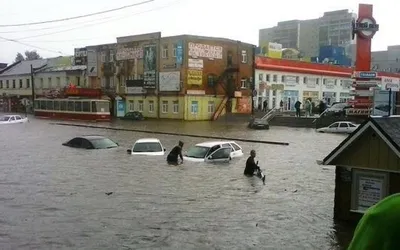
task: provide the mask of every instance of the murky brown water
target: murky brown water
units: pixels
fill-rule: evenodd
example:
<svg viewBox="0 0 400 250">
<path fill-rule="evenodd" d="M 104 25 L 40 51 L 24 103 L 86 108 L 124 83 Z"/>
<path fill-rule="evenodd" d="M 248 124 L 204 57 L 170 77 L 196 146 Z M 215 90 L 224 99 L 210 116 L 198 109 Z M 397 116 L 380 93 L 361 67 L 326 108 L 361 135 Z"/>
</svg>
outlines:
<svg viewBox="0 0 400 250">
<path fill-rule="evenodd" d="M 247 155 L 251 148 L 258 150 L 258 159 L 267 174 L 265 187 L 259 179 L 246 178 L 242 175 L 246 157 L 224 166 L 186 163 L 179 167 L 168 166 L 163 158 L 147 158 L 127 155 L 126 150 L 136 139 L 153 135 L 140 133 L 112 131 L 50 125 L 50 121 L 32 120 L 30 124 L 14 126 L 0 126 L 0 249 L 212 249 L 336 249 L 337 241 L 332 219 L 333 209 L 334 169 L 324 169 L 316 164 L 316 159 L 321 159 L 335 147 L 345 137 L 338 135 L 318 134 L 312 129 L 274 127 L 269 131 L 249 131 L 242 125 L 236 126 L 219 123 L 212 126 L 206 123 L 147 122 L 134 125 L 129 122 L 120 122 L 114 126 L 135 127 L 157 130 L 189 132 L 200 134 L 219 134 L 244 138 L 287 141 L 289 146 L 240 143 Z M 121 148 L 108 150 L 78 150 L 61 146 L 62 142 L 80 134 L 98 134 L 105 135 L 119 142 Z M 180 139 L 184 141 L 186 147 L 204 140 L 197 138 L 157 135 L 169 151 Z M 114 192 L 110 197 L 104 192 Z"/>
</svg>

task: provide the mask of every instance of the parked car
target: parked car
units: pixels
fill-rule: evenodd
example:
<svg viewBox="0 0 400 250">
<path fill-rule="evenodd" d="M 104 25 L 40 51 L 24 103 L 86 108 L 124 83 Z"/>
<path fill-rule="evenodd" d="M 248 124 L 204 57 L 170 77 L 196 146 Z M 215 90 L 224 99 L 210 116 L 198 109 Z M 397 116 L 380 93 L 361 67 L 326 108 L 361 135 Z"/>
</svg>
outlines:
<svg viewBox="0 0 400 250">
<path fill-rule="evenodd" d="M 188 148 L 187 152 L 183 156 L 184 160 L 195 162 L 220 162 L 229 161 L 233 158 L 242 157 L 243 153 L 242 149 L 236 142 L 232 141 L 213 141 L 207 142 L 200 143 Z"/>
<path fill-rule="evenodd" d="M 7 124 L 12 124 L 25 123 L 29 122 L 28 118 L 26 117 L 22 117 L 19 115 L 5 115 L 1 117 L 0 118 L 0 125 Z"/>
<path fill-rule="evenodd" d="M 265 119 L 256 118 L 254 119 L 253 119 L 249 122 L 248 127 L 252 129 L 267 129 L 268 131 L 269 127 L 269 124 L 267 120 Z"/>
<path fill-rule="evenodd" d="M 141 112 L 135 111 L 131 112 L 129 112 L 124 115 L 125 116 L 120 118 L 123 120 L 130 120 L 137 121 L 144 120 L 144 118 Z"/>
<path fill-rule="evenodd" d="M 118 143 L 115 142 L 108 138 L 102 136 L 94 135 L 88 135 L 86 136 L 76 137 L 62 144 L 62 145 L 75 148 L 90 149 L 106 149 L 115 148 L 119 146 Z"/>
<path fill-rule="evenodd" d="M 359 125 L 351 122 L 345 121 L 341 121 L 331 124 L 330 126 L 317 129 L 317 132 L 328 133 L 347 133 L 349 134 L 353 132 L 357 129 Z"/>
<path fill-rule="evenodd" d="M 138 140 L 133 144 L 132 148 L 127 150 L 127 153 L 133 155 L 140 155 L 159 156 L 164 155 L 166 151 L 159 139 L 153 138 L 143 138 Z"/>
</svg>

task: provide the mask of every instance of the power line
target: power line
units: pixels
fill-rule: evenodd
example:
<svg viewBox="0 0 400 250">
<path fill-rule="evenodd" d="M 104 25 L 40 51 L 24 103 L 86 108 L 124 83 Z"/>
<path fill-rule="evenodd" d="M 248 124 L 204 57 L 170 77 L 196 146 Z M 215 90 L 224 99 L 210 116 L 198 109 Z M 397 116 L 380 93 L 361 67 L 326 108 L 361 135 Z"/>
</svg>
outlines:
<svg viewBox="0 0 400 250">
<path fill-rule="evenodd" d="M 0 40 L 1 39 L 8 41 L 17 43 L 23 45 L 34 48 L 41 50 L 42 50 L 55 53 L 62 54 L 67 55 L 63 53 L 64 52 L 52 50 L 36 46 L 21 42 L 14 39 L 10 39 L 6 38 L 0 36 Z"/>
<path fill-rule="evenodd" d="M 38 25 L 42 24 L 59 22 L 73 20 L 88 17 L 102 14 L 116 11 L 141 5 L 149 3 L 154 1 L 156 0 L 147 0 L 141 2 L 124 6 L 116 8 L 98 12 L 77 16 L 66 18 L 52 20 L 36 22 L 26 23 L 16 24 L 0 25 L 0 27 L 18 27 L 23 26 Z"/>
<path fill-rule="evenodd" d="M 41 34 L 30 36 L 19 38 L 16 39 L 18 40 L 24 40 L 24 39 L 40 37 L 45 36 L 62 33 L 70 31 L 93 26 L 100 24 L 111 22 L 119 20 L 126 18 L 131 17 L 134 15 L 138 15 L 157 10 L 167 8 L 182 0 L 177 0 L 172 4 L 171 4 L 157 8 L 152 9 L 145 11 L 140 12 L 132 14 L 131 14 L 117 18 L 106 21 L 94 23 L 86 25 L 84 25 L 68 29 L 52 32 Z"/>
</svg>

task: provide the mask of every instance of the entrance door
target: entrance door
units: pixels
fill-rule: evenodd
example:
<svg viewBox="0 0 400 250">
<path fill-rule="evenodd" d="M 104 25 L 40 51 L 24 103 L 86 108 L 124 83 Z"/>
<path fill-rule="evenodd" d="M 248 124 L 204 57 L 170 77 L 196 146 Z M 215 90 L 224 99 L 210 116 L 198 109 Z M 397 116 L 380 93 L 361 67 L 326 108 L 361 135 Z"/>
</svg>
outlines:
<svg viewBox="0 0 400 250">
<path fill-rule="evenodd" d="M 287 110 L 291 110 L 291 105 L 292 99 L 293 98 L 289 97 L 288 96 L 285 109 Z"/>
</svg>

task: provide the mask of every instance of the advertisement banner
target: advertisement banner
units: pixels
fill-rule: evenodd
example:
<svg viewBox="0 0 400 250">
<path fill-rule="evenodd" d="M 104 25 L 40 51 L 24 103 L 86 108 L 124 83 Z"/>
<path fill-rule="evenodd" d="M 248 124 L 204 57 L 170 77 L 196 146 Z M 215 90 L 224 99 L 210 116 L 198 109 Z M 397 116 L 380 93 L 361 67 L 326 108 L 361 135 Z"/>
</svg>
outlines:
<svg viewBox="0 0 400 250">
<path fill-rule="evenodd" d="M 374 90 L 373 99 L 373 112 L 372 112 L 374 116 L 388 116 L 389 114 L 389 108 L 390 110 L 390 115 L 394 114 L 393 113 L 393 109 L 395 104 L 394 99 L 394 94 L 392 91 L 391 105 L 389 105 L 389 91 L 385 90 Z"/>
<path fill-rule="evenodd" d="M 267 57 L 274 58 L 282 58 L 282 44 L 276 43 L 270 43 L 272 42 L 268 43 L 268 48 Z"/>
<path fill-rule="evenodd" d="M 144 86 L 144 80 L 140 79 L 136 79 L 138 80 L 126 80 L 126 89 L 125 93 L 128 94 L 141 94 L 145 93 L 143 86 Z"/>
<path fill-rule="evenodd" d="M 177 66 L 181 66 L 183 63 L 183 41 L 182 40 L 178 41 L 178 42 L 176 46 L 176 62 Z"/>
<path fill-rule="evenodd" d="M 142 87 L 149 89 L 155 89 L 156 87 L 156 79 L 157 61 L 156 56 L 157 58 L 157 50 L 156 45 L 150 45 L 145 47 L 144 48 L 144 86 Z"/>
<path fill-rule="evenodd" d="M 194 58 L 201 58 L 218 59 L 222 59 L 223 57 L 223 48 L 222 46 L 218 46 L 205 44 L 195 43 L 189 42 L 188 47 L 189 48 L 188 55 Z"/>
<path fill-rule="evenodd" d="M 175 71 L 177 72 L 160 72 L 159 75 L 159 90 L 162 91 L 180 91 L 180 71 Z"/>
<path fill-rule="evenodd" d="M 187 75 L 187 84 L 190 85 L 202 85 L 202 74 L 203 74 L 202 70 L 188 70 Z"/>
<path fill-rule="evenodd" d="M 188 68 L 197 69 L 203 69 L 204 66 L 203 59 L 193 59 L 189 58 L 188 61 Z"/>
<path fill-rule="evenodd" d="M 400 80 L 399 78 L 387 77 L 382 77 L 381 81 L 382 81 L 381 87 L 382 85 L 382 90 L 387 90 L 392 89 L 392 91 L 397 92 L 399 91 L 400 87 Z"/>
<path fill-rule="evenodd" d="M 125 113 L 125 102 L 122 100 L 117 100 L 117 117 L 124 117 Z"/>
</svg>

